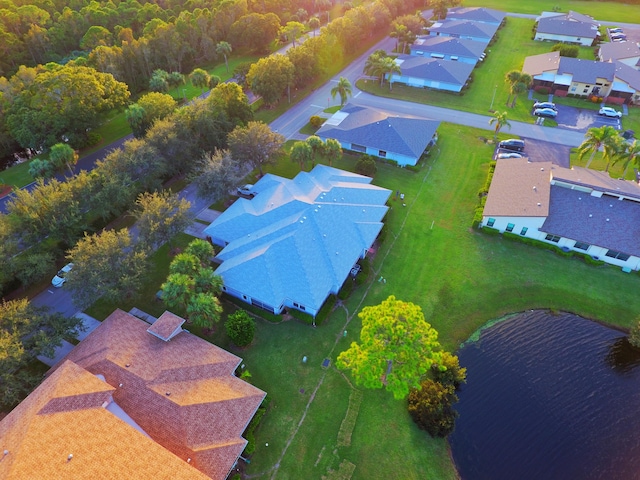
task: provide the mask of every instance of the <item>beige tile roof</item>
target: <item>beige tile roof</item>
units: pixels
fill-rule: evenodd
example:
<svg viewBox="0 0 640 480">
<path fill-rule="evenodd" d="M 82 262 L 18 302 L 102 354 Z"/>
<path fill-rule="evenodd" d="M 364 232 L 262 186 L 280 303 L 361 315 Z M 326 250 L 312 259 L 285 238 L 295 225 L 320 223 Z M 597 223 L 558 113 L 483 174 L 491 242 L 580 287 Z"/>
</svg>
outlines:
<svg viewBox="0 0 640 480">
<path fill-rule="evenodd" d="M 110 386 L 115 402 L 156 442 L 150 442 L 173 453 L 172 458 L 191 469 L 196 468 L 212 479 L 225 479 L 247 442 L 241 436 L 266 393 L 232 375 L 242 359 L 185 331 L 180 333 L 167 342 L 147 332 L 148 324 L 121 310 L 116 310 L 65 358 L 95 375 L 102 374 Z M 140 476 L 136 478 L 176 478 L 168 469 L 164 475 Z M 56 367 L 52 379 L 64 367 Z M 40 442 L 49 442 L 51 437 L 43 437 Z M 154 464 L 163 464 L 151 458 Z M 104 388 L 105 383 L 97 380 Z M 190 466 L 185 463 L 191 458 Z"/>
<path fill-rule="evenodd" d="M 547 217 L 549 210 L 550 185 L 551 171 L 557 168 L 550 162 L 528 162 L 526 158 L 517 158 L 513 159 L 497 159 L 496 167 L 484 209 L 484 216 L 510 216 Z"/>
<path fill-rule="evenodd" d="M 524 64 L 522 71 L 533 76 L 539 75 L 545 72 L 552 71 L 557 71 L 559 66 L 560 60 L 559 51 L 525 57 Z"/>
<path fill-rule="evenodd" d="M 181 332 L 181 327 L 185 322 L 185 320 L 170 312 L 166 311 L 146 330 L 150 333 L 165 341 L 169 341 L 173 337 Z"/>
<path fill-rule="evenodd" d="M 65 361 L 33 392 L 0 423 L 0 441 L 2 449 L 9 452 L 0 462 L 0 478 L 7 480 L 54 479 L 119 479 L 140 478 L 194 480 L 209 478 L 104 408 L 116 389 L 70 361 Z"/>
</svg>

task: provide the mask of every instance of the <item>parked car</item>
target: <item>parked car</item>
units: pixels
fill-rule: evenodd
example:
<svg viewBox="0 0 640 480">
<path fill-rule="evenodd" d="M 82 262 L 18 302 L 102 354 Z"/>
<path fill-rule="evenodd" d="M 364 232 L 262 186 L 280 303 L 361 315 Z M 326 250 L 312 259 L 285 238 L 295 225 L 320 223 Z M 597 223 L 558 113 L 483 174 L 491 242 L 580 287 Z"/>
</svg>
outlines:
<svg viewBox="0 0 640 480">
<path fill-rule="evenodd" d="M 554 118 L 556 117 L 558 112 L 555 110 L 551 108 L 539 108 L 534 110 L 533 114 L 539 117 Z"/>
<path fill-rule="evenodd" d="M 554 110 L 557 110 L 555 103 L 549 102 L 540 102 L 536 101 L 533 106 L 534 109 L 545 108 L 550 108 Z"/>
<path fill-rule="evenodd" d="M 254 197 L 257 193 L 254 189 L 254 185 L 252 184 L 247 184 L 241 187 L 238 187 L 237 192 L 238 196 L 250 197 Z"/>
<path fill-rule="evenodd" d="M 71 271 L 74 265 L 73 263 L 69 263 L 61 268 L 58 272 L 53 278 L 51 282 L 53 286 L 58 288 L 63 286 L 66 281 L 66 274 Z"/>
<path fill-rule="evenodd" d="M 500 159 L 519 158 L 523 158 L 523 155 L 519 153 L 515 152 L 503 152 L 505 153 L 501 153 L 497 154 L 496 159 Z"/>
<path fill-rule="evenodd" d="M 623 33 L 623 29 L 618 27 L 614 27 L 616 28 L 610 28 L 609 31 L 611 33 Z"/>
<path fill-rule="evenodd" d="M 599 115 L 602 115 L 608 117 L 614 117 L 619 118 L 622 116 L 622 112 L 620 112 L 610 107 L 601 107 L 599 111 Z"/>
<path fill-rule="evenodd" d="M 509 150 L 520 152 L 524 150 L 525 144 L 524 140 L 516 139 L 506 139 L 508 140 L 500 141 L 498 147 Z"/>
</svg>

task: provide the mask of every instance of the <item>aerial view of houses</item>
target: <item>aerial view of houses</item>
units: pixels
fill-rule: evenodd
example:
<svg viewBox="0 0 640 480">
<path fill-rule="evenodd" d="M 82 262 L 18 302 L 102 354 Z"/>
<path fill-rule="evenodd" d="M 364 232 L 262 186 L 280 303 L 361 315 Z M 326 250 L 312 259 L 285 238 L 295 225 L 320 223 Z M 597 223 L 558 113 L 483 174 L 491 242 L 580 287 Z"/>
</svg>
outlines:
<svg viewBox="0 0 640 480">
<path fill-rule="evenodd" d="M 583 11 L 563 0 L 556 5 L 472 0 L 317 2 L 302 0 L 269 4 L 238 1 L 178 4 L 92 1 L 24 4 L 8 0 L 0 8 L 0 350 L 0 478 L 13 479 L 293 479 L 634 479 L 640 470 L 634 397 L 640 396 L 640 142 L 640 8 L 614 1 L 592 2 Z"/>
</svg>

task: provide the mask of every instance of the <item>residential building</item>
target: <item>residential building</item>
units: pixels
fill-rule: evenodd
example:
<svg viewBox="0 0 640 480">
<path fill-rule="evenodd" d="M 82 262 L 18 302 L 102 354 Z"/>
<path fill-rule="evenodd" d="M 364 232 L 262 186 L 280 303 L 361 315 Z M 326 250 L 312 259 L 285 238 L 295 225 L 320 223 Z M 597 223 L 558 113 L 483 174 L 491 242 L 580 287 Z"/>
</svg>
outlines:
<svg viewBox="0 0 640 480">
<path fill-rule="evenodd" d="M 435 23 L 429 27 L 429 35 L 434 36 L 452 37 L 476 41 L 488 44 L 495 34 L 498 29 L 497 25 L 466 20 L 447 20 Z"/>
<path fill-rule="evenodd" d="M 482 58 L 486 47 L 486 43 L 452 37 L 428 36 L 419 36 L 411 46 L 411 55 L 427 58 L 434 58 L 444 60 L 457 61 L 463 63 L 468 63 L 474 65 Z"/>
<path fill-rule="evenodd" d="M 393 73 L 390 80 L 393 83 L 401 83 L 409 86 L 423 88 L 429 88 L 454 92 L 460 92 L 468 80 L 474 68 L 473 64 L 468 63 L 409 55 L 399 55 L 395 61 L 401 68 L 401 74 Z"/>
<path fill-rule="evenodd" d="M 482 225 L 555 245 L 567 251 L 575 251 L 623 268 L 628 271 L 640 269 L 640 187 L 636 182 L 612 179 L 608 173 L 579 167 L 568 169 L 546 162 L 528 162 L 525 158 L 498 160 L 484 209 Z"/>
<path fill-rule="evenodd" d="M 462 21 L 467 20 L 494 25 L 498 26 L 502 24 L 506 16 L 505 12 L 482 7 L 457 7 L 448 9 L 446 20 L 455 20 Z"/>
<path fill-rule="evenodd" d="M 416 165 L 421 156 L 437 141 L 437 132 L 440 122 L 438 121 L 412 115 L 401 115 L 380 109 L 356 105 L 349 103 L 327 120 L 321 128 L 315 134 L 324 140 L 332 138 L 340 142 L 343 149 L 367 154 L 394 161 L 400 166 Z"/>
<path fill-rule="evenodd" d="M 640 46 L 635 42 L 628 41 L 626 42 L 609 42 L 601 44 L 598 51 L 598 57 L 601 62 L 609 62 L 614 63 L 618 61 L 627 65 L 635 69 L 640 69 Z"/>
<path fill-rule="evenodd" d="M 536 32 L 534 40 L 539 41 L 547 41 L 577 44 L 585 46 L 591 46 L 599 36 L 599 24 L 589 16 L 570 11 L 569 13 L 565 14 L 554 12 L 543 12 L 541 16 L 537 18 Z"/>
<path fill-rule="evenodd" d="M 365 257 L 383 227 L 382 221 L 388 209 L 385 205 L 391 191 L 371 184 L 371 178 L 323 165 L 316 165 L 311 172 L 300 172 L 293 180 L 267 174 L 255 184 L 256 196 L 250 200 L 240 198 L 204 230 L 214 243 L 224 247 L 215 258 L 221 263 L 216 272 L 223 279 L 223 292 L 275 314 L 282 313 L 285 308 L 301 310 L 315 317 L 329 295 L 336 294 L 350 275 L 354 275 L 356 262 Z"/>
<path fill-rule="evenodd" d="M 67 355 L 52 371 L 41 385 L 0 422 L 0 436 L 5 454 L 0 463 L 0 477 L 4 479 L 47 478 L 99 479 L 104 478 L 225 479 L 248 443 L 241 436 L 266 394 L 233 375 L 242 359 L 181 329 L 183 319 L 166 311 L 152 326 L 123 311 L 116 310 Z"/>
</svg>

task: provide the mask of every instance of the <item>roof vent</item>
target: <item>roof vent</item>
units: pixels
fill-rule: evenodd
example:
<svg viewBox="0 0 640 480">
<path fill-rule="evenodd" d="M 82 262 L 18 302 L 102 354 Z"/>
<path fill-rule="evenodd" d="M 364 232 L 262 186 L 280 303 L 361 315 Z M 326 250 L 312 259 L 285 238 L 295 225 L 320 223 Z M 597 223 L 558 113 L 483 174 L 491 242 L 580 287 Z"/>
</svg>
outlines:
<svg viewBox="0 0 640 480">
<path fill-rule="evenodd" d="M 607 218 L 606 221 L 609 222 L 609 220 L 611 219 Z"/>
<path fill-rule="evenodd" d="M 5 456 L 9 454 L 9 450 L 5 449 L 3 453 L 4 457 Z"/>
<path fill-rule="evenodd" d="M 123 385 L 121 382 L 119 385 L 120 388 L 124 386 Z"/>
<path fill-rule="evenodd" d="M 544 168 L 539 169 L 542 171 L 544 171 Z"/>
<path fill-rule="evenodd" d="M 613 207 L 612 203 L 611 205 L 610 203 L 610 208 Z"/>
<path fill-rule="evenodd" d="M 339 253 L 340 252 L 336 251 L 336 255 L 339 255 Z"/>
<path fill-rule="evenodd" d="M 592 214 L 589 214 L 589 218 L 592 218 Z"/>
<path fill-rule="evenodd" d="M 68 462 L 72 460 L 73 458 L 73 454 L 69 454 L 67 458 L 67 460 Z"/>
<path fill-rule="evenodd" d="M 582 197 L 578 197 L 579 200 L 582 200 Z"/>
<path fill-rule="evenodd" d="M 166 396 L 170 396 L 171 393 L 167 391 L 165 394 Z"/>
<path fill-rule="evenodd" d="M 191 463 L 191 458 L 188 458 L 187 461 L 187 463 Z"/>
<path fill-rule="evenodd" d="M 541 203 L 539 202 L 538 201 L 537 206 L 541 206 Z"/>
<path fill-rule="evenodd" d="M 128 363 L 124 366 L 127 368 L 131 367 L 130 366 L 130 364 Z"/>
<path fill-rule="evenodd" d="M 537 188 L 534 184 L 533 189 L 535 192 L 537 189 Z"/>
</svg>

